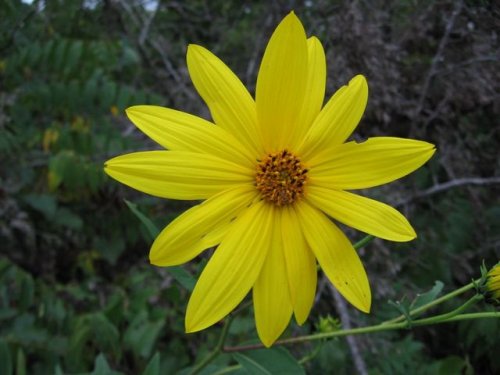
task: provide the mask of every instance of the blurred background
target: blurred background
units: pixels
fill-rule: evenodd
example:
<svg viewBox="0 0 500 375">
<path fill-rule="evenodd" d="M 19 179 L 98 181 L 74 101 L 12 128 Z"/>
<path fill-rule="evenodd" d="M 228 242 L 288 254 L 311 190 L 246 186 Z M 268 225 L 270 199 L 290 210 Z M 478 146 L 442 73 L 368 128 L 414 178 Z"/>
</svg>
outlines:
<svg viewBox="0 0 500 375">
<path fill-rule="evenodd" d="M 189 292 L 165 270 L 147 263 L 151 238 L 145 226 L 123 201 L 127 199 L 161 228 L 195 202 L 166 201 L 150 197 L 118 184 L 103 174 L 103 161 L 115 155 L 157 147 L 127 120 L 123 109 L 135 104 L 159 104 L 210 118 L 209 112 L 191 85 L 185 63 L 186 44 L 199 43 L 214 52 L 234 70 L 253 94 L 262 52 L 277 23 L 293 8 L 309 34 L 318 36 L 326 49 L 328 66 L 327 97 L 357 73 L 366 75 L 370 89 L 368 107 L 354 137 L 401 136 L 435 142 L 438 151 L 428 164 L 407 178 L 362 193 L 398 207 L 411 221 L 419 236 L 414 242 L 400 244 L 376 240 L 360 251 L 375 295 L 371 315 L 363 315 L 340 299 L 320 277 L 316 301 L 308 322 L 300 328 L 293 322 L 284 336 L 312 333 L 326 329 L 373 324 L 400 314 L 388 301 L 410 300 L 442 281 L 446 293 L 477 278 L 483 260 L 491 267 L 500 256 L 500 96 L 500 5 L 488 0 L 260 1 L 195 0 L 191 1 L 50 0 L 42 1 L 0 0 L 0 374 L 103 373 L 142 374 L 149 365 L 148 373 L 173 374 L 192 364 L 214 347 L 221 328 L 217 326 L 197 334 L 185 335 L 183 318 Z M 287 349 L 310 374 L 499 374 L 500 321 L 488 319 L 336 340 L 296 345 Z M 251 308 L 237 316 L 227 343 L 232 346 L 256 338 Z M 234 357 L 226 353 L 216 360 L 212 373 L 236 364 Z M 204 264 L 204 256 L 184 267 L 195 276 Z M 364 235 L 344 228 L 354 243 Z"/>
</svg>

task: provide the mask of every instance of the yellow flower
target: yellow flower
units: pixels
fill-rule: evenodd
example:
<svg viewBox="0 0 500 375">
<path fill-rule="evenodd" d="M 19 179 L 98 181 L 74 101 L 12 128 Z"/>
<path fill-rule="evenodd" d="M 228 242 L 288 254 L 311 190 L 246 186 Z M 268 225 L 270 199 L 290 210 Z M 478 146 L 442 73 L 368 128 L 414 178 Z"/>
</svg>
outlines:
<svg viewBox="0 0 500 375">
<path fill-rule="evenodd" d="M 435 151 L 433 144 L 414 140 L 388 137 L 371 138 L 361 143 L 345 142 L 359 122 L 366 106 L 368 90 L 365 78 L 357 75 L 323 106 L 326 75 L 325 55 L 321 44 L 316 37 L 307 38 L 301 23 L 292 11 L 278 26 L 267 45 L 258 76 L 255 101 L 231 69 L 202 46 L 190 45 L 187 54 L 187 66 L 195 87 L 208 106 L 215 124 L 186 113 L 154 106 L 137 106 L 127 109 L 127 115 L 142 131 L 168 150 L 132 153 L 109 160 L 105 166 L 106 172 L 118 181 L 143 192 L 163 198 L 205 201 L 182 214 L 163 230 L 153 243 L 150 255 L 151 263 L 160 266 L 172 266 L 187 262 L 208 248 L 219 245 L 201 275 L 191 296 L 186 313 L 186 332 L 194 332 L 207 328 L 225 317 L 252 289 L 256 324 L 259 337 L 269 347 L 286 328 L 293 313 L 299 325 L 305 321 L 313 304 L 317 280 L 316 260 L 338 291 L 352 304 L 363 312 L 370 312 L 371 294 L 366 272 L 350 241 L 328 217 L 375 236 L 394 241 L 409 241 L 417 236 L 404 216 L 391 206 L 346 191 L 377 186 L 405 176 L 425 163 Z"/>
<path fill-rule="evenodd" d="M 487 299 L 487 301 L 500 306 L 500 263 L 498 263 L 487 273 L 484 286 L 484 293 Z"/>
</svg>

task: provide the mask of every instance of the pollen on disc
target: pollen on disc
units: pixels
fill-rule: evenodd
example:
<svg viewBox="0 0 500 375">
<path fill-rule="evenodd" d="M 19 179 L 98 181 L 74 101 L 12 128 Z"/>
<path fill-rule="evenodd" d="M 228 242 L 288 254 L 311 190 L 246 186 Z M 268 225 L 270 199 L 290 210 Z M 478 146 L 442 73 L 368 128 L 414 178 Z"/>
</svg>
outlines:
<svg viewBox="0 0 500 375">
<path fill-rule="evenodd" d="M 257 170 L 255 179 L 257 188 L 262 195 L 263 199 L 278 206 L 282 206 L 294 203 L 304 195 L 304 185 L 307 179 L 307 170 L 302 164 L 299 158 L 287 150 L 280 151 L 282 152 L 268 154 L 257 166 Z"/>
</svg>

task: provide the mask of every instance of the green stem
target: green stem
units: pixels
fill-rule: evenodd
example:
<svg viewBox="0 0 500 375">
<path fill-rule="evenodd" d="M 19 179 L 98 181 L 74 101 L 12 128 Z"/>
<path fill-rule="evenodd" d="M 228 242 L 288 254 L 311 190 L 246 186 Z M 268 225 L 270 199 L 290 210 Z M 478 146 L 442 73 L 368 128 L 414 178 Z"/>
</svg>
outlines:
<svg viewBox="0 0 500 375">
<path fill-rule="evenodd" d="M 404 329 L 408 328 L 407 322 L 398 322 L 400 323 L 382 324 L 371 326 L 325 333 L 321 333 L 303 336 L 287 339 L 277 341 L 274 345 L 284 345 L 300 343 L 308 341 L 327 339 L 351 335 L 362 334 L 386 331 Z M 464 320 L 487 318 L 500 318 L 500 312 L 483 312 L 479 313 L 473 313 L 457 315 L 453 316 L 448 319 L 434 320 L 430 320 L 426 319 L 418 320 L 412 322 L 413 326 L 420 326 L 434 324 L 439 324 Z M 233 352 L 258 349 L 265 347 L 261 344 L 251 345 L 230 347 L 226 347 L 222 350 L 225 352 Z"/>
<path fill-rule="evenodd" d="M 447 320 L 446 322 L 452 322 L 465 320 L 469 320 L 485 318 L 496 318 L 500 319 L 500 311 L 496 311 L 494 312 L 485 312 L 471 313 L 458 315 Z M 438 324 L 442 322 L 437 322 Z"/>
<path fill-rule="evenodd" d="M 372 241 L 375 237 L 371 235 L 367 235 L 359 241 L 354 244 L 353 247 L 357 250 L 363 247 Z"/>
<path fill-rule="evenodd" d="M 195 375 L 201 372 L 201 370 L 213 361 L 223 350 L 224 344 L 229 331 L 230 326 L 235 315 L 230 315 L 227 319 L 223 327 L 217 344 L 213 351 L 206 356 L 203 360 L 193 367 L 189 375 Z"/>
<path fill-rule="evenodd" d="M 273 345 L 284 345 L 300 343 L 310 341 L 326 339 L 350 335 L 369 333 L 377 332 L 381 331 L 401 329 L 407 327 L 406 321 L 402 323 L 397 323 L 390 325 L 379 325 L 357 328 L 346 330 L 341 330 L 332 332 L 315 334 L 302 336 L 276 341 Z M 264 344 L 253 344 L 255 345 L 250 345 L 230 347 L 225 347 L 224 352 L 235 352 L 263 348 Z"/>
<path fill-rule="evenodd" d="M 412 321 L 412 324 L 416 322 L 420 325 L 433 324 L 437 322 L 445 321 L 459 314 L 468 308 L 484 298 L 482 295 L 476 294 L 465 303 L 454 310 L 450 312 L 442 314 L 427 318 L 416 320 L 418 321 Z"/>
<path fill-rule="evenodd" d="M 435 306 L 474 288 L 475 284 L 475 280 L 473 282 L 451 292 L 424 305 L 409 312 L 410 316 L 414 316 L 419 314 L 434 306 Z M 384 322 L 381 324 L 390 324 L 400 322 L 406 320 L 406 315 L 401 315 L 393 319 Z"/>
<path fill-rule="evenodd" d="M 324 341 L 320 341 L 320 342 L 314 349 L 311 353 L 305 356 L 301 359 L 298 361 L 301 365 L 310 361 L 316 357 L 319 353 L 321 349 L 323 346 Z"/>
</svg>

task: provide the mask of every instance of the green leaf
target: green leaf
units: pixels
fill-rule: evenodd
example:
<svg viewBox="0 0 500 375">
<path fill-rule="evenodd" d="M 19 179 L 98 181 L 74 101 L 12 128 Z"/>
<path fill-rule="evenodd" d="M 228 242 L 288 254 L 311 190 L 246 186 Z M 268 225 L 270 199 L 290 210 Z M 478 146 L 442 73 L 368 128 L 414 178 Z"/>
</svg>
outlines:
<svg viewBox="0 0 500 375">
<path fill-rule="evenodd" d="M 64 375 L 64 372 L 62 370 L 60 365 L 58 363 L 55 368 L 54 374 L 57 375 Z"/>
<path fill-rule="evenodd" d="M 108 363 L 103 353 L 101 353 L 96 357 L 95 361 L 94 370 L 91 374 L 92 375 L 122 375 L 122 373 L 120 372 L 115 371 L 110 368 Z"/>
<path fill-rule="evenodd" d="M 83 222 L 81 218 L 68 209 L 63 207 L 58 209 L 54 218 L 53 222 L 58 225 L 66 227 L 70 229 L 76 230 L 80 230 L 83 226 Z"/>
<path fill-rule="evenodd" d="M 76 113 L 78 109 L 78 107 L 82 99 L 81 98 L 81 92 L 80 83 L 76 80 L 71 80 L 66 86 L 65 98 L 67 102 L 66 102 L 68 107 L 67 107 L 71 114 L 72 113 Z"/>
<path fill-rule="evenodd" d="M 111 370 L 104 355 L 101 353 L 96 357 L 94 371 L 91 373 L 94 375 L 104 375 L 108 374 Z"/>
<path fill-rule="evenodd" d="M 35 320 L 36 319 L 34 315 L 30 313 L 23 313 L 17 316 L 11 327 L 11 334 L 16 336 L 16 341 L 18 341 L 21 345 L 30 346 L 46 345 L 48 340 L 49 342 L 50 334 L 46 328 L 37 326 Z"/>
<path fill-rule="evenodd" d="M 34 298 L 34 287 L 35 289 L 33 278 L 28 274 L 22 275 L 23 276 L 20 282 L 20 289 L 21 287 L 19 298 L 19 307 L 23 310 L 29 309 L 32 305 Z"/>
<path fill-rule="evenodd" d="M 95 164 L 95 165 L 90 164 L 86 172 L 86 178 L 88 186 L 91 192 L 96 193 L 99 188 L 101 184 L 102 180 L 102 166 L 100 165 Z"/>
<path fill-rule="evenodd" d="M 399 301 L 395 301 L 389 300 L 388 303 L 392 306 L 396 308 L 401 314 L 405 316 L 408 321 L 411 321 L 410 314 L 410 305 L 408 300 L 404 297 Z"/>
<path fill-rule="evenodd" d="M 160 355 L 157 351 L 146 367 L 142 375 L 160 375 Z"/>
<path fill-rule="evenodd" d="M 69 172 L 75 169 L 74 156 L 73 152 L 69 151 L 62 151 L 57 154 L 51 157 L 49 164 L 49 189 L 53 190 L 57 189 L 62 182 L 67 179 Z"/>
<path fill-rule="evenodd" d="M 13 367 L 11 355 L 9 348 L 7 344 L 4 340 L 0 340 L 0 374 L 11 375 L 13 371 Z"/>
<path fill-rule="evenodd" d="M 122 50 L 121 64 L 125 65 L 124 66 L 128 65 L 132 65 L 133 66 L 139 64 L 141 59 L 136 49 L 126 44 L 124 44 L 120 46 Z"/>
<path fill-rule="evenodd" d="M 22 348 L 20 347 L 17 352 L 16 374 L 17 375 L 25 375 L 27 374 L 26 367 L 26 357 Z"/>
<path fill-rule="evenodd" d="M 129 208 L 145 227 L 146 228 L 152 242 L 156 237 L 157 237 L 160 232 L 160 231 L 153 222 L 142 213 L 138 208 L 136 204 L 129 201 L 125 199 L 125 202 Z"/>
<path fill-rule="evenodd" d="M 459 374 L 464 374 L 467 367 L 467 362 L 463 358 L 456 356 L 449 356 L 442 360 L 439 367 L 438 375 Z"/>
<path fill-rule="evenodd" d="M 187 271 L 183 268 L 178 266 L 170 267 L 167 268 L 176 281 L 178 281 L 182 286 L 188 290 L 192 291 L 196 283 L 196 279 Z M 156 238 L 160 231 L 152 221 L 148 218 L 138 209 L 137 205 L 127 200 L 124 200 L 128 207 L 141 222 L 145 227 L 152 241 Z"/>
<path fill-rule="evenodd" d="M 85 346 L 87 342 L 91 336 L 91 330 L 90 328 L 83 319 L 79 319 L 76 325 L 73 329 L 72 335 L 69 342 L 69 346 L 65 358 L 64 358 L 68 367 L 73 370 L 80 370 L 85 362 L 84 360 L 85 352 Z"/>
<path fill-rule="evenodd" d="M 128 347 L 129 347 L 133 350 L 135 355 L 139 357 L 146 358 L 150 357 L 156 342 L 165 324 L 165 320 L 163 319 L 151 322 L 146 311 L 142 310 L 134 319 L 124 334 L 124 341 Z"/>
<path fill-rule="evenodd" d="M 42 46 L 42 57 L 40 63 L 45 70 L 49 70 L 52 66 L 53 60 L 53 51 L 56 43 L 55 39 L 50 39 L 48 42 L 43 45 Z"/>
<path fill-rule="evenodd" d="M 235 353 L 233 355 L 240 365 L 245 369 L 248 374 L 255 375 L 269 375 L 276 374 L 299 375 L 305 375 L 305 371 L 292 355 L 285 349 L 281 347 L 274 347 L 276 348 L 265 349 L 261 349 L 247 352 Z"/>
<path fill-rule="evenodd" d="M 117 106 L 119 110 L 124 110 L 129 104 L 132 98 L 132 92 L 129 88 L 125 86 L 121 86 L 118 92 L 118 94 L 116 100 L 116 106 Z"/>
<path fill-rule="evenodd" d="M 85 82 L 82 91 L 81 96 L 82 94 L 82 100 L 88 108 L 94 108 L 95 106 L 94 101 L 96 96 L 96 92 L 98 92 L 99 80 L 99 78 L 94 75 Z"/>
<path fill-rule="evenodd" d="M 196 279 L 186 270 L 183 268 L 179 266 L 175 266 L 171 267 L 168 267 L 167 269 L 169 273 L 173 276 L 175 280 L 185 288 L 190 291 L 194 289 L 196 283 Z"/>
<path fill-rule="evenodd" d="M 53 68 L 59 71 L 63 69 L 65 64 L 65 58 L 68 41 L 63 39 L 59 40 L 55 48 L 53 60 Z"/>
<path fill-rule="evenodd" d="M 117 84 L 113 81 L 105 81 L 102 86 L 100 99 L 101 101 L 102 108 L 105 110 L 109 110 L 111 106 L 115 104 L 115 100 L 117 91 Z"/>
<path fill-rule="evenodd" d="M 80 40 L 76 40 L 78 41 L 73 41 L 70 45 L 65 63 L 64 71 L 66 75 L 75 70 L 80 60 L 83 50 L 83 42 Z"/>
<path fill-rule="evenodd" d="M 96 341 L 100 349 L 107 352 L 112 351 L 114 355 L 118 357 L 120 353 L 119 342 L 119 334 L 118 330 L 108 319 L 104 314 L 100 313 L 96 313 L 91 316 L 90 322 L 90 326 Z"/>
<path fill-rule="evenodd" d="M 107 317 L 110 320 L 116 325 L 119 325 L 124 316 L 124 305 L 125 297 L 126 293 L 120 288 L 116 288 L 113 294 L 107 299 L 107 303 L 103 310 L 103 312 Z"/>
<path fill-rule="evenodd" d="M 442 290 L 444 285 L 441 281 L 437 280 L 434 285 L 432 289 L 422 294 L 417 295 L 417 296 L 413 301 L 410 307 L 410 309 L 415 309 L 431 302 L 436 299 L 436 297 L 440 294 Z"/>
<path fill-rule="evenodd" d="M 201 375 L 229 375 L 227 374 L 236 375 L 246 375 L 249 373 L 239 365 L 229 366 L 231 367 L 218 365 L 211 363 L 196 374 Z M 193 372 L 194 366 L 190 366 L 185 368 L 180 371 L 176 372 L 176 375 L 191 375 Z"/>
<path fill-rule="evenodd" d="M 29 194 L 24 196 L 23 200 L 33 208 L 41 213 L 49 220 L 53 218 L 56 212 L 57 208 L 57 202 L 54 196 L 46 194 Z"/>
<path fill-rule="evenodd" d="M 41 46 L 37 41 L 29 46 L 29 48 L 26 48 L 26 61 L 23 61 L 23 63 L 33 66 L 39 63 L 39 59 L 41 58 L 42 50 Z"/>
<path fill-rule="evenodd" d="M 112 265 L 115 265 L 118 259 L 126 249 L 126 245 L 124 239 L 120 237 L 112 237 L 110 236 L 106 239 L 98 237 L 94 239 L 94 246 L 102 256 L 105 259 Z"/>
</svg>

